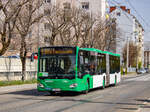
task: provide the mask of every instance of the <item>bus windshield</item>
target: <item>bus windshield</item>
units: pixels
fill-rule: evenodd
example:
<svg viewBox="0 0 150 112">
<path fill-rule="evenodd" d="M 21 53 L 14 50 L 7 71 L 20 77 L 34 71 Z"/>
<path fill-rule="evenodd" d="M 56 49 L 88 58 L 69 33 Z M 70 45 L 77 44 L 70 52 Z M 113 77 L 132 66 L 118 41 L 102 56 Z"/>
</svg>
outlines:
<svg viewBox="0 0 150 112">
<path fill-rule="evenodd" d="M 45 56 L 40 58 L 40 65 L 39 72 L 48 72 L 49 76 L 51 75 L 55 75 L 60 76 L 65 75 L 69 76 L 67 75 L 73 75 L 75 76 L 76 59 L 77 58 L 73 55 L 58 55 L 56 56 Z"/>
</svg>

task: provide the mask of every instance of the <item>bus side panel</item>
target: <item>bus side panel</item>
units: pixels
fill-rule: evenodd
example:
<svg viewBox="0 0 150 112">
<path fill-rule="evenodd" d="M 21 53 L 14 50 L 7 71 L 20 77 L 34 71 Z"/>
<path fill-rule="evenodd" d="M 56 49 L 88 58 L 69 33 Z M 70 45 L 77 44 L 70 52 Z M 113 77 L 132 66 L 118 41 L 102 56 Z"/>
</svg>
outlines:
<svg viewBox="0 0 150 112">
<path fill-rule="evenodd" d="M 83 91 L 88 89 L 92 89 L 93 87 L 93 78 L 88 74 L 86 75 L 82 78 L 80 78 L 82 79 L 78 78 L 76 80 L 78 84 L 77 91 Z"/>
<path fill-rule="evenodd" d="M 121 73 L 119 72 L 120 73 L 116 73 L 117 79 L 117 83 L 121 82 Z"/>
<path fill-rule="evenodd" d="M 115 84 L 115 78 L 116 74 L 114 73 L 112 74 L 110 74 L 110 84 Z"/>
<path fill-rule="evenodd" d="M 95 88 L 103 86 L 103 81 L 104 75 L 94 75 L 93 78 L 93 88 Z"/>
</svg>

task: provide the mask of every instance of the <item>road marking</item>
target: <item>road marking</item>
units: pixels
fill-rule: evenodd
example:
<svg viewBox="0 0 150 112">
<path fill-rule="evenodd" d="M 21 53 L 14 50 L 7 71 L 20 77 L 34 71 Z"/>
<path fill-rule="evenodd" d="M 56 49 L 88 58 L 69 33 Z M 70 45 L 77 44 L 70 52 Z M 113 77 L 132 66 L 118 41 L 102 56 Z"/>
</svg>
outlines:
<svg viewBox="0 0 150 112">
<path fill-rule="evenodd" d="M 146 75 L 146 76 L 137 77 L 125 80 L 126 81 L 150 81 L 150 75 Z"/>
</svg>

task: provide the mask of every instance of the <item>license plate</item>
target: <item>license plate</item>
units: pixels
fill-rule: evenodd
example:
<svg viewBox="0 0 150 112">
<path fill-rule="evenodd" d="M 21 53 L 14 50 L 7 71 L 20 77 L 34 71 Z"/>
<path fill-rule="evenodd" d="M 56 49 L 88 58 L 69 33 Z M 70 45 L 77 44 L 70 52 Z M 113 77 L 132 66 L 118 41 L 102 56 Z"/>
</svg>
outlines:
<svg viewBox="0 0 150 112">
<path fill-rule="evenodd" d="M 60 89 L 58 88 L 56 88 L 51 90 L 55 91 L 60 91 Z"/>
<path fill-rule="evenodd" d="M 47 90 L 52 90 L 52 88 L 44 88 Z"/>
</svg>

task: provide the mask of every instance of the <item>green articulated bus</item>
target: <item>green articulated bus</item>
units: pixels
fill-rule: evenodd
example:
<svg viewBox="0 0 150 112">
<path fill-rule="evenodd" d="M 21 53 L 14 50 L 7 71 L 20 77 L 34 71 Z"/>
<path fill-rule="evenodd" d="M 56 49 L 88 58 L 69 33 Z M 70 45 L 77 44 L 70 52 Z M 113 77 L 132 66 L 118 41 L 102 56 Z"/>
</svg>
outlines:
<svg viewBox="0 0 150 112">
<path fill-rule="evenodd" d="M 97 50 L 99 49 L 89 48 L 82 48 L 76 47 L 62 46 L 55 46 L 53 47 L 43 47 L 39 48 L 38 55 L 38 71 L 37 78 L 38 82 L 37 87 L 38 91 L 47 91 L 51 93 L 67 91 L 82 92 L 87 93 L 90 89 L 102 87 L 103 88 L 110 85 L 115 85 L 121 81 L 120 66 L 120 55 L 105 51 Z"/>
</svg>

